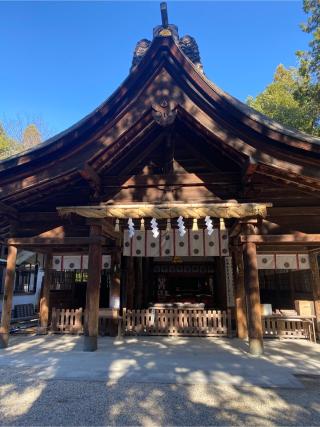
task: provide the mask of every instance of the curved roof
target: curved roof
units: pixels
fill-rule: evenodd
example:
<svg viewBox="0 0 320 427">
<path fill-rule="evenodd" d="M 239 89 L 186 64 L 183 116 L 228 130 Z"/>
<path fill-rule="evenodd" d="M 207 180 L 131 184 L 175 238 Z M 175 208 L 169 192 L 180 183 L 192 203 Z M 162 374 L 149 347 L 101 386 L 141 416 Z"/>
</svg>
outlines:
<svg viewBox="0 0 320 427">
<path fill-rule="evenodd" d="M 98 172 L 109 167 L 117 156 L 125 155 L 129 146 L 137 143 L 137 139 L 156 134 L 159 126 L 154 118 L 154 106 L 161 104 L 161 99 L 166 98 L 171 109 L 176 110 L 181 118 L 195 127 L 209 138 L 219 142 L 232 154 L 242 156 L 244 166 L 247 161 L 255 163 L 267 174 L 271 169 L 281 177 L 320 191 L 320 139 L 285 127 L 262 115 L 223 91 L 204 76 L 184 54 L 171 36 L 155 37 L 145 56 L 118 89 L 103 103 L 91 113 L 70 128 L 32 149 L 0 162 L 0 200 L 16 207 L 27 203 L 28 195 L 35 201 L 39 189 L 65 185 L 80 180 L 79 170 L 89 164 Z"/>
</svg>

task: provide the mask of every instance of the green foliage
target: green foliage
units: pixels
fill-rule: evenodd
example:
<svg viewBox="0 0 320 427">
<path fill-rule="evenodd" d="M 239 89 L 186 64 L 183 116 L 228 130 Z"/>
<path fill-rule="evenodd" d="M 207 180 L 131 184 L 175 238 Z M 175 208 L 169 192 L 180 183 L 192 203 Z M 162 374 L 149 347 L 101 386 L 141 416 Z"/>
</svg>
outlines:
<svg viewBox="0 0 320 427">
<path fill-rule="evenodd" d="M 320 0 L 303 0 L 303 6 L 304 12 L 308 15 L 306 23 L 301 25 L 302 30 L 307 33 L 312 35 L 312 39 L 309 43 L 309 51 L 298 51 L 297 54 L 300 60 L 301 64 L 300 66 L 301 70 L 300 70 L 303 75 L 306 73 L 313 77 L 316 82 L 320 83 Z"/>
<path fill-rule="evenodd" d="M 7 135 L 4 129 L 0 123 L 0 159 L 3 159 L 15 153 L 18 147 L 18 144 L 11 138 Z"/>
<path fill-rule="evenodd" d="M 319 127 L 320 129 L 320 0 L 304 0 L 303 4 L 304 12 L 308 15 L 306 23 L 301 26 L 303 31 L 313 36 L 309 44 L 309 50 L 296 52 L 299 62 L 299 73 L 302 78 L 303 84 L 300 85 L 295 95 L 300 104 L 308 105 L 308 110 L 312 112 L 314 122 L 313 126 L 315 135 L 320 135 Z"/>
<path fill-rule="evenodd" d="M 308 133 L 316 135 L 320 135 L 320 129 L 317 122 L 318 112 L 315 103 L 314 94 L 308 92 L 310 89 L 308 80 L 299 74 L 298 70 L 294 68 L 286 68 L 280 64 L 277 68 L 272 83 L 267 86 L 266 89 L 255 98 L 250 97 L 246 100 L 249 106 L 266 115 L 286 126 L 301 130 Z"/>
<path fill-rule="evenodd" d="M 33 124 L 27 126 L 24 131 L 22 141 L 15 140 L 15 139 L 10 137 L 6 132 L 0 122 L 0 161 L 8 157 L 19 153 L 20 152 L 30 148 L 40 143 L 41 141 L 41 134 L 37 127 Z"/>
<path fill-rule="evenodd" d="M 266 89 L 255 98 L 249 97 L 246 102 L 253 108 L 286 126 L 292 127 L 316 136 L 320 136 L 320 0 L 303 0 L 303 7 L 304 11 L 307 15 L 307 22 L 301 26 L 302 30 L 312 36 L 308 51 L 300 51 L 296 52 L 299 62 L 299 67 L 286 69 L 282 64 L 278 66 L 272 83 L 267 86 Z"/>
</svg>

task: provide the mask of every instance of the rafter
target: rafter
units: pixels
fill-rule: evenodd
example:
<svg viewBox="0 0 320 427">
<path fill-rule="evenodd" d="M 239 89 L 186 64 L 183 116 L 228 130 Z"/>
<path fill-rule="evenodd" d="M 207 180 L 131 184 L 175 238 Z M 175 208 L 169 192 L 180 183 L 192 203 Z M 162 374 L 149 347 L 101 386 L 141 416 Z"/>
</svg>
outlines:
<svg viewBox="0 0 320 427">
<path fill-rule="evenodd" d="M 18 215 L 18 211 L 14 208 L 2 202 L 0 202 L 0 213 L 5 216 L 16 219 Z"/>
<path fill-rule="evenodd" d="M 84 167 L 78 170 L 83 179 L 87 181 L 90 187 L 93 189 L 94 193 L 94 197 L 96 197 L 100 195 L 101 191 L 101 179 L 99 175 L 91 165 L 87 163 L 85 163 Z"/>
</svg>

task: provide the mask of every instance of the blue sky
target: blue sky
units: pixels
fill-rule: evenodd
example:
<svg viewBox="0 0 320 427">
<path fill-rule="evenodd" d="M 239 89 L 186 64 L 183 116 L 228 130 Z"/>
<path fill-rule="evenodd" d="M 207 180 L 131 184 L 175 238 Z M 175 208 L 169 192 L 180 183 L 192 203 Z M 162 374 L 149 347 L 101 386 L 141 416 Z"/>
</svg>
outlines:
<svg viewBox="0 0 320 427">
<path fill-rule="evenodd" d="M 0 79 L 0 118 L 7 120 L 20 115 L 29 119 L 40 118 L 47 126 L 47 136 L 54 134 L 70 126 L 97 107 L 119 86 L 128 73 L 135 44 L 140 38 L 152 38 L 152 28 L 160 23 L 159 1 L 75 2 L 0 2 L 0 46 L 1 56 Z M 280 62 L 287 66 L 296 65 L 295 50 L 307 48 L 308 38 L 300 29 L 299 24 L 305 20 L 301 1 L 265 1 L 234 2 L 168 1 L 169 22 L 178 25 L 180 37 L 187 33 L 196 38 L 207 76 L 226 91 L 244 101 L 248 95 L 257 95 L 271 80 L 276 67 Z"/>
</svg>

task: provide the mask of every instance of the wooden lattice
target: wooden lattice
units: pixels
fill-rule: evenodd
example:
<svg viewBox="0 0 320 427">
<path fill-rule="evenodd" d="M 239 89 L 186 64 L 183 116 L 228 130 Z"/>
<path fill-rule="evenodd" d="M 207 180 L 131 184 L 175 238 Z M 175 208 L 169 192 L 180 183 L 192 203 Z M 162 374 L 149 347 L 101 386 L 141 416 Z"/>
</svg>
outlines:
<svg viewBox="0 0 320 427">
<path fill-rule="evenodd" d="M 303 339 L 308 339 L 314 342 L 315 338 L 314 322 L 300 319 L 288 319 L 270 316 L 264 316 L 262 324 L 263 326 L 263 333 L 264 337 L 271 338 L 280 338 Z"/>
<path fill-rule="evenodd" d="M 53 332 L 61 332 L 78 334 L 83 332 L 84 316 L 84 311 L 82 308 L 76 309 L 59 309 L 53 308 L 52 311 L 51 328 Z"/>
<path fill-rule="evenodd" d="M 221 311 L 197 309 L 152 309 L 132 310 L 125 310 L 123 314 L 124 326 L 124 333 L 130 335 L 174 335 L 197 336 L 227 336 L 231 335 L 231 315 L 230 311 Z"/>
</svg>

